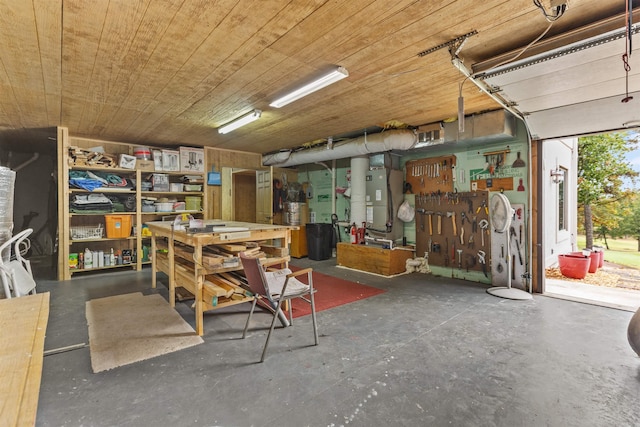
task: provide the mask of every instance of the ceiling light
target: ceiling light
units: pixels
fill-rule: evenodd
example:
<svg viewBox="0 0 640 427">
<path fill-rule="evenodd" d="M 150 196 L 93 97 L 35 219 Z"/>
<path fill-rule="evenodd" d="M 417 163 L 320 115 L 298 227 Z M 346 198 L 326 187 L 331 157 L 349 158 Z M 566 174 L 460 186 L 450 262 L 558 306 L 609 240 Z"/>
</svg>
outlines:
<svg viewBox="0 0 640 427">
<path fill-rule="evenodd" d="M 348 71 L 343 67 L 337 67 L 332 71 L 307 84 L 300 88 L 272 102 L 270 106 L 277 108 L 279 108 L 299 99 L 316 91 L 349 76 Z"/>
<path fill-rule="evenodd" d="M 220 127 L 217 131 L 221 134 L 225 134 L 230 132 L 254 121 L 260 118 L 262 111 L 257 109 L 255 109 L 250 112 Z"/>
</svg>

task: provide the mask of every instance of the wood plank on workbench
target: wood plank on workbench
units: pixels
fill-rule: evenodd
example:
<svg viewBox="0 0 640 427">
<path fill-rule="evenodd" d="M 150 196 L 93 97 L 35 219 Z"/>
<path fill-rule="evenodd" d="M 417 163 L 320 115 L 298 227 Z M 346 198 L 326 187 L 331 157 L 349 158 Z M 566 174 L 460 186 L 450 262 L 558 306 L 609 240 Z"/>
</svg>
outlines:
<svg viewBox="0 0 640 427">
<path fill-rule="evenodd" d="M 44 341 L 49 312 L 49 292 L 16 298 L 0 300 L 0 345 L 3 350 L 0 354 L 0 417 L 3 425 L 14 425 L 19 426 L 35 424 L 43 363 Z"/>
</svg>

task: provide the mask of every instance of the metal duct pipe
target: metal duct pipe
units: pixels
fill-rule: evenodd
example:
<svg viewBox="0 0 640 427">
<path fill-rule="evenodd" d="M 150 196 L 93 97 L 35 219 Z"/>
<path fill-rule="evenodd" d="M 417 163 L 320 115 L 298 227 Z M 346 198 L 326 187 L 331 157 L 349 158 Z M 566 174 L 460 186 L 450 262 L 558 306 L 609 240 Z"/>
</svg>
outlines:
<svg viewBox="0 0 640 427">
<path fill-rule="evenodd" d="M 341 159 L 394 150 L 405 150 L 413 148 L 418 140 L 417 135 L 413 130 L 405 129 L 398 130 L 390 130 L 375 134 L 366 135 L 339 143 L 334 143 L 332 149 L 328 149 L 324 146 L 318 148 L 314 148 L 302 151 L 292 152 L 287 156 L 287 152 L 281 152 L 263 156 L 263 165 L 268 166 L 286 167 L 337 159 Z"/>
<path fill-rule="evenodd" d="M 356 157 L 352 157 L 350 165 L 351 169 L 351 195 L 350 200 L 351 218 L 351 222 L 356 224 L 358 228 L 366 219 L 366 176 L 369 169 L 369 158 L 366 156 L 358 156 Z"/>
</svg>

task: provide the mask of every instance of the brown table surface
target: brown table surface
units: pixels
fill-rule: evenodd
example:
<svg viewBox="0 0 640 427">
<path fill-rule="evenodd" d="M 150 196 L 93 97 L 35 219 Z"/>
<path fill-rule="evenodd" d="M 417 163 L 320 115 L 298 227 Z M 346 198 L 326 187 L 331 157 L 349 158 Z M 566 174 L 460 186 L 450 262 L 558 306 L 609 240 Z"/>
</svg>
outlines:
<svg viewBox="0 0 640 427">
<path fill-rule="evenodd" d="M 41 379 L 44 350 L 44 342 L 49 313 L 49 292 L 9 299 L 0 299 L 0 349 L 0 393 L 0 424 L 11 426 L 35 425 Z"/>
</svg>

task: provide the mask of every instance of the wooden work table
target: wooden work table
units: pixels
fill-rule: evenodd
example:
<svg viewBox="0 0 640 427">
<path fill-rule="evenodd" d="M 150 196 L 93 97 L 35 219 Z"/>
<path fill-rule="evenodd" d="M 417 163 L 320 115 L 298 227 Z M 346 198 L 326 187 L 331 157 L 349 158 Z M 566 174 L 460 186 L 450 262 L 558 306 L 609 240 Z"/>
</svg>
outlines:
<svg viewBox="0 0 640 427">
<path fill-rule="evenodd" d="M 205 300 L 203 288 L 206 275 L 217 274 L 242 269 L 240 262 L 235 265 L 210 267 L 203 264 L 203 247 L 210 245 L 222 245 L 235 243 L 272 241 L 282 248 L 282 256 L 268 258 L 265 265 L 287 265 L 289 260 L 288 250 L 291 238 L 291 231 L 298 228 L 294 226 L 287 226 L 216 220 L 206 220 L 205 225 L 214 224 L 213 232 L 203 233 L 189 233 L 180 227 L 173 228 L 173 222 L 159 221 L 147 223 L 152 235 L 152 287 L 156 288 L 157 278 L 157 272 L 161 271 L 169 276 L 169 301 L 172 307 L 175 307 L 176 287 L 181 285 L 195 296 L 195 315 L 196 331 L 197 335 L 203 335 L 203 312 L 231 305 L 250 301 L 253 297 L 217 301 Z M 191 248 L 193 252 L 190 259 L 176 251 L 176 242 Z M 157 252 L 159 239 L 166 239 L 168 250 L 166 256 Z"/>
<path fill-rule="evenodd" d="M 35 425 L 42 371 L 44 351 L 44 342 L 49 312 L 49 292 L 9 299 L 0 299 L 0 345 L 3 349 L 0 353 L 0 407 L 0 424 L 10 426 L 20 426 Z"/>
</svg>

